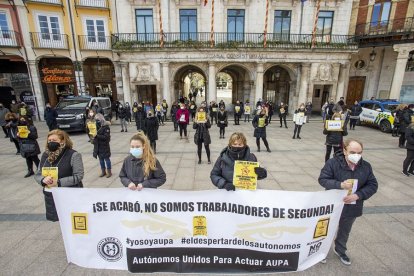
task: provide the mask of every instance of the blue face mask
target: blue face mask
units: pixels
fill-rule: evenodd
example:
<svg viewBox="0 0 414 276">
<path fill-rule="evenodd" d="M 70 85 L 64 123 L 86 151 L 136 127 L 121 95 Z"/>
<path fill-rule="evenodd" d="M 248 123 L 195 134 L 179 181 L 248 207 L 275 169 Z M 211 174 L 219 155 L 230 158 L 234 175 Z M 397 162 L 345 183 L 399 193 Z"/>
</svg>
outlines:
<svg viewBox="0 0 414 276">
<path fill-rule="evenodd" d="M 130 148 L 130 151 L 131 155 L 132 155 L 137 158 L 141 158 L 143 153 L 143 152 L 142 148 Z"/>
</svg>

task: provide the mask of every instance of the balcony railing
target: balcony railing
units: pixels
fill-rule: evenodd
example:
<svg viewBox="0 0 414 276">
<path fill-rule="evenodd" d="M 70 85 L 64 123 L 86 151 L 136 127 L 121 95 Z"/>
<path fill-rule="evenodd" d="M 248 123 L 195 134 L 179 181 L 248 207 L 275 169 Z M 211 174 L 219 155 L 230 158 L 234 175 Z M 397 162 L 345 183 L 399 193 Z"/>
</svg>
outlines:
<svg viewBox="0 0 414 276">
<path fill-rule="evenodd" d="M 14 31 L 0 31 L 0 47 L 21 47 L 21 45 L 19 33 L 18 33 Z"/>
<path fill-rule="evenodd" d="M 62 5 L 62 0 L 23 0 L 24 3 L 31 3 L 29 2 L 38 3 L 49 4 L 58 5 Z"/>
<path fill-rule="evenodd" d="M 29 34 L 31 34 L 31 40 L 33 48 L 57 49 L 68 49 L 68 35 L 64 34 L 45 33 L 33 32 Z"/>
<path fill-rule="evenodd" d="M 75 2 L 76 6 L 81 7 L 102 8 L 107 9 L 109 8 L 109 4 L 108 0 L 75 0 Z"/>
<path fill-rule="evenodd" d="M 168 48 L 210 48 L 227 49 L 250 48 L 265 48 L 264 37 L 264 33 L 214 33 L 214 41 L 212 45 L 210 38 L 210 33 L 206 32 L 202 33 L 163 33 L 163 47 Z M 112 48 L 116 50 L 138 50 L 144 48 L 161 48 L 160 33 L 119 33 L 112 35 Z M 312 34 L 279 34 L 267 33 L 266 48 L 278 48 L 283 49 L 287 48 L 298 49 L 307 49 L 312 48 Z M 357 49 L 357 45 L 352 36 L 340 35 L 316 35 L 314 48 L 325 49 Z"/>
<path fill-rule="evenodd" d="M 111 36 L 97 36 L 80 35 L 78 36 L 79 40 L 80 48 L 82 50 L 112 50 L 111 45 Z"/>
<path fill-rule="evenodd" d="M 410 33 L 414 32 L 414 17 L 409 17 L 411 18 L 397 19 L 384 21 L 370 22 L 362 24 L 357 25 L 355 32 L 356 36 L 383 36 L 399 34 Z"/>
</svg>

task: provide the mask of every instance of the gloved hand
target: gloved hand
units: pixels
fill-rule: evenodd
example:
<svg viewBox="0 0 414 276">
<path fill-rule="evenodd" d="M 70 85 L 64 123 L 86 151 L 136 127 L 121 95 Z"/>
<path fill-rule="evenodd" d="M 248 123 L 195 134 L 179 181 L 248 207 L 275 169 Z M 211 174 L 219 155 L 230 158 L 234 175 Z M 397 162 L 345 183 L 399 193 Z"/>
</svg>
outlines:
<svg viewBox="0 0 414 276">
<path fill-rule="evenodd" d="M 258 179 L 263 179 L 267 177 L 267 173 L 266 169 L 259 167 L 255 167 L 255 169 L 254 170 L 258 177 Z"/>
<path fill-rule="evenodd" d="M 235 187 L 232 183 L 228 182 L 224 185 L 224 188 L 228 191 L 235 191 Z"/>
</svg>

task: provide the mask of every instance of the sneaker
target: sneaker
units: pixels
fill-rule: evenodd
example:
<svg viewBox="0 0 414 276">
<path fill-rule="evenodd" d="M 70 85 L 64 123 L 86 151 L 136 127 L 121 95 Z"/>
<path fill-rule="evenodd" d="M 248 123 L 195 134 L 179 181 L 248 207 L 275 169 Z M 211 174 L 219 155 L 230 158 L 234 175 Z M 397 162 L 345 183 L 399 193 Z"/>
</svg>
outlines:
<svg viewBox="0 0 414 276">
<path fill-rule="evenodd" d="M 123 128 L 121 131 L 122 132 L 124 132 Z"/>
<path fill-rule="evenodd" d="M 325 264 L 327 263 L 327 259 L 326 258 L 322 260 L 321 259 L 320 263 Z"/>
<path fill-rule="evenodd" d="M 414 175 L 414 170 L 413 172 L 409 171 L 408 172 L 409 174 Z"/>
<path fill-rule="evenodd" d="M 407 172 L 402 171 L 402 174 L 408 177 L 411 175 Z"/>
<path fill-rule="evenodd" d="M 351 265 L 351 262 L 349 258 L 345 253 L 342 254 L 338 253 L 335 249 L 333 250 L 335 254 L 339 257 L 340 260 L 343 264 L 348 266 Z"/>
<path fill-rule="evenodd" d="M 270 149 L 266 149 L 268 150 L 266 151 L 270 153 L 272 151 Z"/>
<path fill-rule="evenodd" d="M 297 139 L 301 139 L 300 135 L 299 137 L 298 135 Z"/>
<path fill-rule="evenodd" d="M 292 139 L 296 139 L 294 135 L 292 138 Z"/>
</svg>

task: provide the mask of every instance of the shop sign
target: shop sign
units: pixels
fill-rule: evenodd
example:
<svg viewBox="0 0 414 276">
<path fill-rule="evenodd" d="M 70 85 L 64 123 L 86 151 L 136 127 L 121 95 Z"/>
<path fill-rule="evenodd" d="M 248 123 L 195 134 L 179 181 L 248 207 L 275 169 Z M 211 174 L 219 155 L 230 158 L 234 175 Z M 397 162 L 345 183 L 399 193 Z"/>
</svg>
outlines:
<svg viewBox="0 0 414 276">
<path fill-rule="evenodd" d="M 42 82 L 47 83 L 69 83 L 73 82 L 73 72 L 71 69 L 67 69 L 51 68 L 46 67 L 41 70 L 43 74 L 43 77 Z"/>
</svg>

